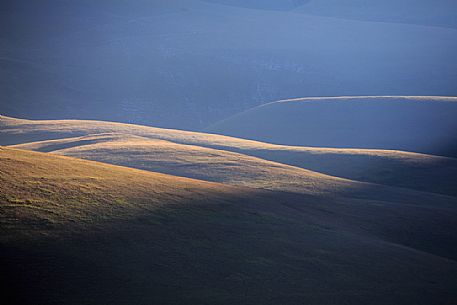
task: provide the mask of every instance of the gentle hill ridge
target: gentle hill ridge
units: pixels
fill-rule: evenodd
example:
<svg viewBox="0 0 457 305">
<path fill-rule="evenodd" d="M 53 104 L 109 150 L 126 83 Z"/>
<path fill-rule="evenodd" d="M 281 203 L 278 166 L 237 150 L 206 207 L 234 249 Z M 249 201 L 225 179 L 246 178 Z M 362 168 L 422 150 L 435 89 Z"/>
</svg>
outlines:
<svg viewBox="0 0 457 305">
<path fill-rule="evenodd" d="M 11 147 L 31 150 L 51 152 L 62 155 L 92 160 L 180 176 L 249 187 L 313 194 L 335 193 L 339 190 L 357 187 L 355 182 L 318 173 L 307 170 L 228 151 L 221 150 L 186 144 L 179 144 L 163 140 L 158 140 L 126 135 L 108 135 L 107 134 L 28 143 Z"/>
<path fill-rule="evenodd" d="M 142 137 L 117 134 L 103 134 L 90 136 L 28 143 L 11 147 L 41 151 L 50 151 L 57 154 L 97 161 L 179 176 L 242 186 L 315 195 L 329 195 L 334 196 L 338 194 L 344 196 L 369 196 L 363 198 L 384 198 L 385 195 L 372 195 L 376 193 L 382 194 L 397 193 L 394 189 L 381 191 L 382 187 L 334 177 L 311 171 L 238 153 L 192 145 L 184 145 L 162 140 L 147 139 Z M 450 174 L 456 172 L 457 168 L 451 168 L 446 172 L 446 163 L 432 174 L 436 175 L 445 173 Z M 398 174 L 392 169 L 386 175 L 401 185 L 402 174 Z M 452 194 L 452 183 L 444 184 L 440 183 L 441 190 L 447 190 Z M 366 167 L 361 163 L 359 171 L 367 175 Z M 422 183 L 426 183 L 433 177 L 422 177 Z M 410 169 L 414 171 L 414 162 L 421 162 L 414 158 Z M 380 165 L 380 173 L 387 171 Z M 421 173 L 420 167 L 416 174 L 419 178 Z M 436 163 L 431 163 L 428 167 L 433 167 Z M 330 164 L 336 166 L 337 160 Z M 363 193 L 359 189 L 366 189 Z M 367 190 L 373 190 L 372 194 Z M 377 169 L 373 168 L 372 173 Z M 411 182 L 416 183 L 417 179 Z"/>
<path fill-rule="evenodd" d="M 457 97 L 369 96 L 352 97 L 306 98 L 285 100 L 269 103 L 246 111 L 215 124 L 207 129 L 208 132 L 273 143 L 287 145 L 339 148 L 380 149 L 399 150 L 449 156 L 457 156 L 457 123 L 455 119 L 457 115 Z"/>
<path fill-rule="evenodd" d="M 23 206 L 39 203 L 39 197 L 51 197 L 56 194 L 61 199 L 65 199 L 66 187 L 70 189 L 79 185 L 84 185 L 79 192 L 89 194 L 100 192 L 113 195 L 111 198 L 107 198 L 103 203 L 114 202 L 123 202 L 129 198 L 115 197 L 116 193 L 135 197 L 132 199 L 140 202 L 143 194 L 153 192 L 158 198 L 150 201 L 166 203 L 180 202 L 180 197 L 190 201 L 195 193 L 195 199 L 204 194 L 209 198 L 214 194 L 221 194 L 221 196 L 240 194 L 242 196 L 255 190 L 237 188 L 216 183 L 174 176 L 103 163 L 56 155 L 3 147 L 0 146 L 1 162 L 2 198 L 4 206 L 9 204 Z M 55 183 L 53 191 L 33 187 L 41 185 L 40 179 L 45 180 L 51 186 Z M 23 198 L 4 197 L 10 187 L 17 196 L 23 196 Z M 72 191 L 73 195 L 78 195 L 78 191 Z M 91 184 L 94 184 L 94 190 L 90 189 Z M 26 189 L 30 191 L 21 191 L 21 188 Z M 95 199 L 94 206 L 98 206 Z M 78 206 L 79 210 L 85 206 Z M 29 179 L 25 182 L 24 176 Z M 92 204 L 87 201 L 88 207 Z M 32 198 L 26 198 L 29 194 Z M 19 183 L 20 180 L 26 183 Z M 42 203 L 52 203 L 46 201 Z"/>
<path fill-rule="evenodd" d="M 446 301 L 457 297 L 454 287 L 457 271 L 455 244 L 456 233 L 456 205 L 437 200 L 416 204 L 414 198 L 405 193 L 405 203 L 336 198 L 327 198 L 261 191 L 181 178 L 51 154 L 0 147 L 0 236 L 2 271 L 8 280 L 5 286 L 9 300 L 40 305 L 52 303 L 119 304 L 132 303 L 200 303 L 210 301 L 219 304 L 234 304 L 249 297 L 273 305 L 276 298 L 281 297 L 283 304 L 295 304 L 304 298 L 312 305 L 323 304 L 329 294 L 357 305 L 373 300 L 376 305 L 391 301 L 397 304 L 408 303 L 412 300 L 421 305 L 438 300 Z M 356 296 L 352 293 L 355 288 L 360 292 Z M 385 287 L 392 290 L 385 296 Z"/>
<path fill-rule="evenodd" d="M 96 139 L 97 143 L 110 141 L 124 137 L 131 139 L 163 140 L 177 144 L 182 144 L 181 148 L 189 152 L 188 148 L 198 146 L 203 148 L 216 149 L 218 156 L 226 151 L 264 159 L 348 179 L 410 188 L 418 190 L 434 192 L 457 196 L 456 189 L 457 163 L 456 159 L 407 152 L 384 150 L 350 149 L 341 149 L 306 147 L 278 145 L 212 134 L 208 134 L 117 123 L 94 121 L 61 120 L 49 121 L 39 121 L 15 119 L 0 116 L 0 145 L 24 143 L 17 147 L 35 150 L 50 151 L 65 148 L 67 144 L 72 146 L 92 143 Z M 83 143 L 73 138 L 81 136 L 87 141 Z M 116 150 L 111 150 L 111 157 L 115 157 Z M 108 161 L 110 157 L 108 153 L 104 158 Z M 188 159 L 188 165 L 192 165 L 192 160 Z M 152 156 L 148 156 L 149 161 L 153 161 Z M 161 166 L 156 161 L 153 166 Z M 46 141 L 50 139 L 60 139 L 55 141 Z M 143 168 L 149 165 L 139 164 Z M 79 157 L 85 157 L 80 152 Z M 118 162 L 125 162 L 119 158 Z M 168 170 L 162 166 L 162 170 Z M 34 141 L 39 143 L 28 143 Z"/>
<path fill-rule="evenodd" d="M 14 228 L 16 219 L 13 212 L 18 209 L 24 212 L 24 216 L 34 218 L 44 213 L 50 218 L 42 219 L 46 231 L 48 223 L 52 229 L 54 225 L 75 225 L 77 230 L 85 230 L 93 224 L 103 226 L 104 219 L 113 221 L 119 218 L 126 220 L 139 217 L 146 212 L 155 210 L 167 205 L 195 203 L 227 204 L 225 203 L 242 201 L 251 196 L 262 195 L 262 191 L 226 185 L 136 169 L 52 154 L 0 147 L 0 206 L 2 210 L 2 225 Z M 25 222 L 19 223 L 19 227 L 30 225 Z M 27 232 L 32 235 L 41 233 L 37 232 Z M 25 232 L 19 231 L 15 232 L 20 235 Z"/>
</svg>

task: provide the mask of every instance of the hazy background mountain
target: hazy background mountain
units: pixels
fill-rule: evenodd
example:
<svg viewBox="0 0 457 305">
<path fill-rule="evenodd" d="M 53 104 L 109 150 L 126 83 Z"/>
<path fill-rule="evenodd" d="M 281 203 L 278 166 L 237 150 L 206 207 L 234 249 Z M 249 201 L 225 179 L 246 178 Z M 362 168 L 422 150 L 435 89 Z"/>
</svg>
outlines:
<svg viewBox="0 0 457 305">
<path fill-rule="evenodd" d="M 188 129 L 199 129 L 241 111 L 266 102 L 293 97 L 355 95 L 457 95 L 457 62 L 454 55 L 457 49 L 457 30 L 453 29 L 455 19 L 450 16 L 454 4 L 441 1 L 390 1 L 379 3 L 354 1 L 244 1 L 226 0 L 114 1 L 21 0 L 1 2 L 0 29 L 0 113 L 11 116 L 33 118 L 79 118 L 112 120 Z"/>
<path fill-rule="evenodd" d="M 210 3 L 214 3 L 240 7 L 260 9 L 269 10 L 289 10 L 301 7 L 304 4 L 311 0 L 250 0 L 202 0 Z"/>
<path fill-rule="evenodd" d="M 341 18 L 345 18 L 359 20 L 406 23 L 422 25 L 428 25 L 457 28 L 457 20 L 454 13 L 457 9 L 457 2 L 453 0 L 437 0 L 433 1 L 427 0 L 402 0 L 398 1 L 394 0 L 375 1 L 359 0 L 312 0 L 307 2 L 306 5 L 296 7 L 296 11 L 312 14 Z"/>
<path fill-rule="evenodd" d="M 210 126 L 206 131 L 237 137 L 280 144 L 321 147 L 362 148 L 400 150 L 456 157 L 457 153 L 457 98 L 451 97 L 378 97 L 307 98 L 286 100 L 269 103 L 253 108 Z"/>
</svg>

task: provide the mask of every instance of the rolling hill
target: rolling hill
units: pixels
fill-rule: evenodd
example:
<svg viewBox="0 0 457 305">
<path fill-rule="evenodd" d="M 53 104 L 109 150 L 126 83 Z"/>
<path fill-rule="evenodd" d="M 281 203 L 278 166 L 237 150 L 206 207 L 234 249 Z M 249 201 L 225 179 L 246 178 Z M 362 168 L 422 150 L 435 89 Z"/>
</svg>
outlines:
<svg viewBox="0 0 457 305">
<path fill-rule="evenodd" d="M 102 134 L 28 143 L 11 146 L 16 148 L 46 152 L 86 159 L 185 177 L 249 187 L 309 194 L 344 194 L 359 193 L 361 187 L 371 190 L 377 194 L 376 187 L 330 176 L 308 170 L 239 153 L 193 145 L 176 143 L 172 142 L 122 134 Z M 331 150 L 330 153 L 314 151 L 316 157 L 312 158 L 305 152 L 289 150 L 282 151 L 266 149 L 256 154 L 265 154 L 266 157 L 278 155 L 283 159 L 289 158 L 290 163 L 296 163 L 306 167 L 325 167 L 334 172 L 341 171 L 342 176 L 360 177 L 364 180 L 378 181 L 387 185 L 413 188 L 422 191 L 429 191 L 457 196 L 455 187 L 456 183 L 454 176 L 457 172 L 457 160 L 453 159 L 398 152 L 371 152 L 370 156 L 355 157 L 343 151 Z M 346 167 L 338 166 L 342 158 L 346 163 Z M 371 163 L 362 157 L 374 159 Z"/>
<path fill-rule="evenodd" d="M 367 304 L 411 304 L 451 304 L 456 297 L 455 288 L 457 270 L 456 231 L 456 205 L 439 201 L 416 203 L 361 200 L 354 198 L 323 197 L 270 192 L 222 185 L 43 153 L 0 147 L 0 225 L 1 264 L 10 303 L 59 304 L 93 304 L 106 303 L 229 304 L 295 304 L 304 300 L 309 304 Z"/>
<path fill-rule="evenodd" d="M 339 189 L 350 190 L 355 182 L 345 180 L 306 170 L 237 153 L 191 145 L 179 144 L 163 140 L 157 140 L 119 134 L 104 134 L 91 136 L 36 142 L 13 146 L 13 147 L 23 149 L 52 152 L 58 154 L 147 170 L 203 180 L 250 187 L 312 194 L 329 192 L 334 193 Z"/>
<path fill-rule="evenodd" d="M 163 204 L 180 204 L 186 202 L 221 202 L 230 197 L 244 196 L 254 191 L 211 183 L 144 171 L 53 155 L 1 147 L 1 181 L 2 219 L 7 226 L 13 226 L 18 220 L 14 214 L 15 209 L 19 209 L 25 218 L 19 222 L 18 237 L 25 233 L 40 237 L 40 231 L 21 232 L 20 227 L 28 225 L 27 217 L 36 218 L 35 224 L 43 224 L 43 229 L 51 229 L 64 225 L 89 226 L 94 222 L 115 219 L 116 215 L 125 219 L 134 218 L 149 210 L 159 209 Z M 14 240 L 13 235 L 2 237 Z"/>
<path fill-rule="evenodd" d="M 277 145 L 217 135 L 98 121 L 77 121 L 65 120 L 43 121 L 22 120 L 0 116 L 0 145 L 16 144 L 18 148 L 56 153 L 189 177 L 235 184 L 302 192 L 324 191 L 330 188 L 333 192 L 340 185 L 347 189 L 350 184 L 343 180 L 317 174 L 309 171 L 355 180 L 456 196 L 457 159 L 405 152 L 383 150 L 319 148 Z M 302 172 L 297 167 L 308 170 Z"/>
<path fill-rule="evenodd" d="M 308 98 L 287 100 L 270 103 L 249 110 L 217 123 L 206 131 L 243 138 L 279 144 L 322 147 L 360 148 L 400 150 L 452 156 L 457 156 L 457 122 L 455 118 L 457 114 L 457 98 L 453 97 L 337 97 L 333 98 Z"/>
<path fill-rule="evenodd" d="M 94 0 L 5 0 L 0 2 L 0 260 L 1 302 L 10 305 L 233 305 L 457 305 L 457 17 L 457 0 Z"/>
</svg>

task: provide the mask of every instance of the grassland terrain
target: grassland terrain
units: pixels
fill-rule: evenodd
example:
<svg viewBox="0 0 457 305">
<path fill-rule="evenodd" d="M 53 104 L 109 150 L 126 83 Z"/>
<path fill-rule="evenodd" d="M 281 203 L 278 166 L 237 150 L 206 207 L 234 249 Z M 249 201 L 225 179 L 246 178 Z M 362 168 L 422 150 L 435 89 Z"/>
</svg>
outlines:
<svg viewBox="0 0 457 305">
<path fill-rule="evenodd" d="M 436 305 L 457 305 L 457 0 L 80 0 L 0 0 L 0 222 L 0 305 Z"/>
<path fill-rule="evenodd" d="M 237 153 L 192 145 L 179 144 L 168 141 L 144 138 L 136 136 L 109 134 L 98 135 L 28 143 L 12 147 L 40 151 L 51 151 L 57 154 L 92 160 L 191 178 L 257 188 L 300 192 L 308 194 L 327 192 L 333 192 L 339 189 L 349 188 L 351 184 L 358 184 L 344 179 L 329 176 L 306 170 Z"/>
<path fill-rule="evenodd" d="M 296 304 L 302 302 L 309 304 L 388 304 L 451 304 L 456 297 L 457 262 L 455 217 L 457 213 L 455 202 L 444 196 L 430 197 L 419 203 L 408 195 L 398 201 L 372 200 L 316 194 L 309 195 L 244 188 L 184 178 L 51 154 L 1 147 L 0 154 L 1 261 L 9 297 L 18 303 L 49 304 L 98 304 L 102 303 L 231 304 Z"/>
<path fill-rule="evenodd" d="M 457 156 L 457 123 L 455 119 L 457 112 L 457 97 L 409 96 L 350 96 L 348 97 L 331 97 L 301 98 L 277 101 L 269 103 L 253 108 L 221 121 L 206 129 L 207 131 L 237 137 L 280 144 L 320 147 L 358 148 L 399 150 L 455 157 Z"/>
<path fill-rule="evenodd" d="M 38 121 L 17 119 L 2 116 L 0 120 L 0 144 L 4 145 L 0 151 L 2 230 L 1 241 L 4 272 L 10 280 L 10 294 L 18 303 L 63 304 L 136 303 L 197 304 L 296 304 L 304 301 L 308 304 L 389 304 L 451 304 L 455 298 L 457 247 L 457 201 L 455 187 L 456 159 L 392 150 L 324 148 L 278 145 L 218 135 L 99 121 L 58 120 Z"/>
<path fill-rule="evenodd" d="M 319 190 L 323 181 L 327 181 L 326 187 L 342 185 L 348 186 L 347 181 L 334 177 L 449 195 L 457 196 L 457 160 L 453 158 L 393 150 L 326 148 L 279 145 L 218 135 L 99 121 L 57 120 L 24 120 L 0 116 L 0 144 L 5 145 L 17 144 L 17 148 L 56 153 L 183 176 L 219 182 L 228 182 L 240 185 L 244 183 L 248 186 L 300 191 Z M 319 175 L 316 172 L 335 177 Z M 308 170 L 302 172 L 298 168 Z M 312 182 L 320 179 L 319 183 Z"/>
</svg>

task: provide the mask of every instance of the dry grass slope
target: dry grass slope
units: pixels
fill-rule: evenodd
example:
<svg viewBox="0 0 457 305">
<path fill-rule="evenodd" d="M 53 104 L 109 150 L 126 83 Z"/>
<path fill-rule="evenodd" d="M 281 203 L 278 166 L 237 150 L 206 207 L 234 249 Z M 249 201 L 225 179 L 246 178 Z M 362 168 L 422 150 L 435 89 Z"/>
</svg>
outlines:
<svg viewBox="0 0 457 305">
<path fill-rule="evenodd" d="M 287 191 L 309 194 L 317 194 L 334 193 L 340 190 L 357 186 L 358 183 L 317 173 L 300 168 L 290 166 L 238 153 L 192 145 L 179 144 L 168 141 L 118 134 L 103 134 L 90 136 L 35 142 L 13 146 L 17 148 L 40 151 L 52 152 L 58 154 L 136 168 L 209 181 L 219 182 L 248 187 Z"/>
<path fill-rule="evenodd" d="M 55 155 L 1 147 L 0 152 L 0 238 L 2 275 L 8 279 L 6 286 L 10 303 L 37 304 L 124 304 L 128 303 L 143 304 L 215 304 L 295 304 L 305 301 L 309 304 L 367 304 L 451 304 L 456 297 L 457 266 L 455 204 L 437 199 L 427 205 L 414 204 L 415 199 L 407 195 L 409 202 L 320 197 L 268 192 L 216 184 Z"/>
<path fill-rule="evenodd" d="M 40 234 L 40 229 L 49 229 L 46 227 L 100 224 L 105 220 L 134 218 L 141 214 L 167 204 L 182 204 L 196 202 L 224 203 L 230 197 L 236 198 L 247 196 L 252 190 L 231 187 L 213 183 L 183 178 L 72 158 L 0 147 L 0 196 L 2 215 L 2 227 L 11 229 L 18 234 Z M 37 230 L 28 231 L 29 221 L 36 222 Z M 15 240 L 19 236 L 12 234 L 1 237 Z"/>
<path fill-rule="evenodd" d="M 235 157 L 240 178 L 247 162 L 268 167 L 282 167 L 297 174 L 297 170 L 277 164 L 281 163 L 333 176 L 359 181 L 376 183 L 450 195 L 457 196 L 457 159 L 415 153 L 387 150 L 319 148 L 294 146 L 278 145 L 217 135 L 108 122 L 60 120 L 44 121 L 36 121 L 16 119 L 0 116 L 0 145 L 19 144 L 18 148 L 50 152 L 59 151 L 64 154 L 74 154 L 80 157 L 154 170 L 179 175 L 194 177 L 216 181 L 230 181 L 229 173 L 235 169 L 228 166 L 221 167 L 220 160 L 232 162 Z M 183 159 L 168 163 L 171 158 L 162 159 L 164 154 L 151 144 L 155 141 L 161 144 L 163 150 L 176 149 L 182 153 Z M 211 160 L 228 174 L 210 170 L 209 175 L 203 174 L 205 164 L 208 160 L 205 156 L 211 156 Z M 136 146 L 136 160 L 129 158 L 115 142 Z M 103 145 L 109 147 L 103 152 L 94 153 L 93 148 L 99 148 Z M 150 144 L 140 149 L 138 137 Z M 266 172 L 259 174 L 257 182 L 249 182 L 258 184 Z M 205 157 L 199 158 L 189 158 L 191 153 Z M 241 184 L 244 180 L 241 178 L 234 183 Z M 275 164 L 266 162 L 266 160 L 279 162 Z M 136 141 L 127 144 L 127 139 Z M 29 143 L 35 141 L 45 141 L 41 143 Z M 244 170 L 249 171 L 253 166 L 248 167 Z M 58 139 L 58 141 L 46 141 L 51 139 Z M 144 158 L 143 163 L 137 160 Z M 192 168 L 194 161 L 197 166 Z M 294 189 L 300 188 L 299 183 Z M 289 181 L 296 181 L 295 177 Z"/>
</svg>

